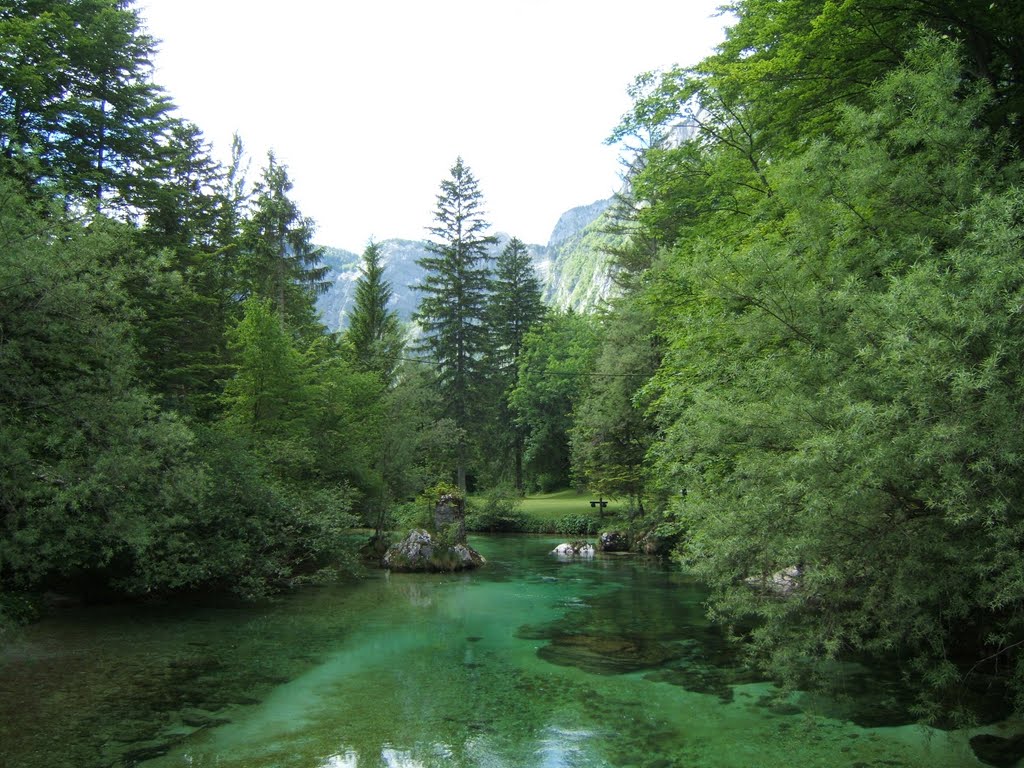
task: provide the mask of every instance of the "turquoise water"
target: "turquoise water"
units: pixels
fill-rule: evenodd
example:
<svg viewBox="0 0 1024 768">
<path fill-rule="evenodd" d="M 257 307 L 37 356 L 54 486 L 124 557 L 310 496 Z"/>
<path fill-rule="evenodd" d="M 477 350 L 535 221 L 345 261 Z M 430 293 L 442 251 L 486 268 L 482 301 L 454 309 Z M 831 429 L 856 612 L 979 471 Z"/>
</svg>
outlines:
<svg viewBox="0 0 1024 768">
<path fill-rule="evenodd" d="M 860 668 L 845 668 L 849 696 L 839 699 L 780 693 L 737 666 L 728 645 L 703 616 L 701 588 L 685 575 L 652 561 L 619 555 L 566 563 L 547 555 L 558 540 L 538 537 L 478 537 L 471 541 L 490 560 L 484 570 L 463 575 L 373 574 L 356 584 L 306 589 L 266 605 L 72 609 L 9 637 L 0 655 L 0 766 L 38 768 L 141 765 L 145 768 L 352 768 L 452 766 L 592 767 L 867 766 L 978 767 L 964 733 L 937 731 L 906 723 L 900 690 Z"/>
</svg>

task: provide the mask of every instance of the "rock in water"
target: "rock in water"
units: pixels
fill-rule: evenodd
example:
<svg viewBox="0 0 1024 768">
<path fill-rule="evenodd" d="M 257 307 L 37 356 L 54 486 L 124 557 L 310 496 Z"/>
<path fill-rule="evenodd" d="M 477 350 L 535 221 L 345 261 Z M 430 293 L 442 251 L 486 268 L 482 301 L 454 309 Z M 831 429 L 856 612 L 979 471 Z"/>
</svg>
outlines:
<svg viewBox="0 0 1024 768">
<path fill-rule="evenodd" d="M 574 557 L 589 558 L 594 557 L 595 549 L 593 545 L 585 541 L 576 541 L 563 543 L 558 546 L 550 553 L 560 558 L 570 558 Z"/>
<path fill-rule="evenodd" d="M 395 571 L 426 571 L 431 572 L 464 570 L 479 567 L 485 563 L 485 559 L 465 542 L 442 548 L 435 546 L 430 533 L 422 529 L 412 529 L 404 540 L 390 547 L 385 554 L 382 560 L 383 567 Z"/>
</svg>

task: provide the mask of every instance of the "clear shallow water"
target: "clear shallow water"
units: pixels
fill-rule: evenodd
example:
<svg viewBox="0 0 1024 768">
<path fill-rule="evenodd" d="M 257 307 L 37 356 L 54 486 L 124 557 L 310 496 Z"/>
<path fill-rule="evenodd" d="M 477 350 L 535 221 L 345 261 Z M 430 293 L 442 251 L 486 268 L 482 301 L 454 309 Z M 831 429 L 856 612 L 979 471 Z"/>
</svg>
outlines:
<svg viewBox="0 0 1024 768">
<path fill-rule="evenodd" d="M 558 540 L 535 537 L 478 537 L 472 542 L 490 560 L 485 569 L 469 575 L 372 574 L 359 584 L 304 590 L 266 605 L 239 607 L 192 606 L 72 610 L 9 637 L 0 654 L 0 765 L 12 768 L 139 766 L 146 768 L 347 768 L 469 766 L 522 768 L 828 766 L 978 767 L 964 735 L 909 726 L 873 727 L 897 717 L 900 692 L 860 670 L 850 676 L 850 698 L 841 701 L 795 694 L 781 701 L 771 685 L 743 673 L 701 611 L 702 590 L 680 572 L 628 556 L 562 563 L 547 554 Z"/>
</svg>

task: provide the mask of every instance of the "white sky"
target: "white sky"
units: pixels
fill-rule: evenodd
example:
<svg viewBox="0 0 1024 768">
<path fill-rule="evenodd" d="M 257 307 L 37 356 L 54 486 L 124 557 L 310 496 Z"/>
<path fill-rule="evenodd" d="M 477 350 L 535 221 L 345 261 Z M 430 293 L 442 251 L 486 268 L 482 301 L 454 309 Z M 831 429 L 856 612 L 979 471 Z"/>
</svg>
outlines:
<svg viewBox="0 0 1024 768">
<path fill-rule="evenodd" d="M 250 181 L 257 177 L 269 147 L 289 169 L 295 202 L 318 223 L 317 242 L 361 253 L 369 237 L 423 239 L 430 224 L 439 186 L 460 153 L 478 179 L 491 228 L 543 245 L 563 211 L 609 196 L 619 185 L 618 150 L 602 143 L 631 105 L 625 89 L 640 72 L 698 62 L 722 40 L 725 18 L 714 17 L 719 0 L 373 0 L 357 3 L 346 0 L 137 0 L 149 32 L 160 41 L 155 80 L 167 90 L 183 116 L 200 126 L 220 160 L 227 161 L 232 133 L 240 132 L 251 158 Z"/>
</svg>

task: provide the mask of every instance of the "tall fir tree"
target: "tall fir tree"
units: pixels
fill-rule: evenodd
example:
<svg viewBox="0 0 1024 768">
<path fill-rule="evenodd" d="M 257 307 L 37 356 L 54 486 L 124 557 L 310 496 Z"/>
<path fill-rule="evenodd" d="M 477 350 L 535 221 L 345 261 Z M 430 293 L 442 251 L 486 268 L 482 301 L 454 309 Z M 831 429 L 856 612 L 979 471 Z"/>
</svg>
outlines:
<svg viewBox="0 0 1024 768">
<path fill-rule="evenodd" d="M 526 434 L 525 426 L 517 422 L 511 412 L 508 400 L 509 392 L 516 382 L 518 363 L 525 335 L 544 316 L 545 310 L 540 282 L 525 244 L 517 238 L 511 238 L 496 260 L 492 294 L 488 305 L 488 319 L 493 338 L 492 353 L 493 365 L 496 376 L 495 387 L 500 393 L 496 406 L 495 437 L 492 443 L 499 447 L 503 464 L 511 457 L 514 487 L 520 492 L 524 491 L 523 472 L 523 458 Z"/>
<path fill-rule="evenodd" d="M 170 148 L 166 130 L 173 124 L 170 99 L 150 79 L 155 41 L 143 31 L 138 11 L 123 0 L 92 0 L 88 2 L 40 0 L 5 4 L 0 16 L 0 32 L 4 53 L 0 66 L 0 160 L 34 195 L 46 189 L 55 194 L 92 199 L 105 208 L 132 208 L 149 182 L 144 171 Z"/>
<path fill-rule="evenodd" d="M 293 186 L 285 166 L 280 164 L 271 150 L 260 181 L 256 186 L 251 217 L 242 224 L 239 268 L 246 295 L 263 297 L 271 300 L 279 317 L 292 333 L 318 335 L 321 331 L 315 308 L 315 297 L 326 290 L 329 284 L 325 280 L 328 268 L 321 265 L 322 252 L 312 241 L 315 226 L 312 220 L 303 216 L 289 194 Z"/>
<path fill-rule="evenodd" d="M 450 171 L 450 178 L 442 181 L 435 212 L 435 224 L 427 229 L 434 239 L 427 243 L 428 255 L 416 261 L 427 272 L 418 288 L 423 294 L 415 316 L 424 331 L 420 349 L 431 354 L 437 363 L 438 382 L 447 413 L 462 431 L 457 450 L 456 472 L 459 488 L 465 490 L 469 445 L 468 434 L 481 420 L 482 381 L 486 378 L 484 359 L 490 342 L 485 317 L 492 276 L 488 248 L 497 238 L 486 234 L 489 224 L 484 218 L 482 207 L 483 197 L 476 178 L 460 156 Z"/>
<path fill-rule="evenodd" d="M 354 307 L 349 315 L 349 323 L 345 337 L 356 367 L 364 371 L 377 373 L 385 383 L 391 384 L 404 346 L 401 325 L 396 312 L 387 308 L 393 295 L 391 283 L 385 279 L 380 243 L 370 242 L 364 252 L 360 276 L 356 282 Z"/>
<path fill-rule="evenodd" d="M 521 352 L 524 336 L 545 313 L 541 284 L 526 246 L 520 239 L 512 237 L 496 260 L 492 294 L 489 303 L 489 321 L 494 337 L 494 350 L 496 363 L 502 372 L 511 371 L 513 376 L 516 363 Z"/>
</svg>

